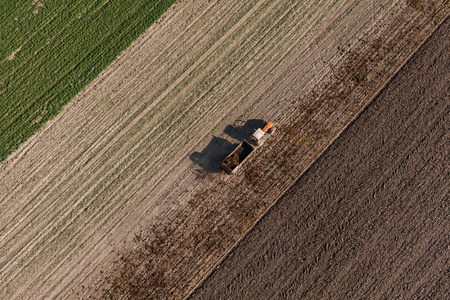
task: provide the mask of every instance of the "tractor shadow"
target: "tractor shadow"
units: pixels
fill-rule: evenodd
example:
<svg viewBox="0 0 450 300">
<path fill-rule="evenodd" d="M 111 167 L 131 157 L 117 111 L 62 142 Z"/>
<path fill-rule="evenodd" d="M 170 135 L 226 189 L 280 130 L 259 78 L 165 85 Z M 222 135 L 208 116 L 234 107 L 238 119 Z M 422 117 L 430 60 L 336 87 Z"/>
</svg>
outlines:
<svg viewBox="0 0 450 300">
<path fill-rule="evenodd" d="M 224 133 L 225 133 L 232 138 L 241 141 L 245 139 L 249 139 L 250 135 L 252 135 L 258 128 L 262 128 L 264 124 L 264 120 L 260 119 L 252 119 L 248 120 L 244 123 L 243 121 L 239 120 L 235 122 L 235 125 L 229 125 L 224 129 Z"/>
<path fill-rule="evenodd" d="M 201 152 L 194 152 L 189 156 L 192 161 L 203 169 L 214 172 L 220 172 L 220 165 L 223 159 L 228 155 L 236 148 L 238 144 L 231 144 L 228 140 L 214 136 L 209 143 Z"/>
<path fill-rule="evenodd" d="M 221 168 L 220 167 L 221 163 L 240 143 L 232 143 L 225 139 L 219 137 L 213 136 L 212 140 L 209 143 L 201 152 L 194 152 L 188 156 L 193 162 L 205 171 L 214 172 L 220 172 Z M 229 125 L 224 129 L 224 133 L 240 142 L 245 139 L 248 139 L 253 132 L 264 124 L 264 120 L 252 119 L 245 122 L 239 120 L 233 125 Z"/>
</svg>

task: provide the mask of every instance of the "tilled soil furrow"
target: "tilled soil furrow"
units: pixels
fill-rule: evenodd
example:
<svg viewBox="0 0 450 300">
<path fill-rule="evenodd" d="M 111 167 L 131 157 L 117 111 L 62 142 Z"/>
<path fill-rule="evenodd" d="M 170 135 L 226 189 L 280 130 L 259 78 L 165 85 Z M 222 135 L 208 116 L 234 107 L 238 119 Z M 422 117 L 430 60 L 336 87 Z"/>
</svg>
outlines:
<svg viewBox="0 0 450 300">
<path fill-rule="evenodd" d="M 416 55 L 359 117 L 270 211 L 219 267 L 200 289 L 193 299 L 214 297 L 233 298 L 238 295 L 247 299 L 273 296 L 290 299 L 309 298 L 326 298 L 405 297 L 415 294 L 427 281 L 429 286 L 438 287 L 449 265 L 446 259 L 448 220 L 448 162 L 442 154 L 448 152 L 448 116 L 450 107 L 445 87 L 448 70 L 442 73 L 441 64 L 448 60 L 441 50 L 434 52 L 428 41 L 419 58 L 427 57 L 418 63 Z M 438 31 L 439 35 L 430 39 L 441 49 L 448 48 L 448 39 L 438 38 L 449 29 L 448 18 Z M 437 287 L 435 293 L 420 291 L 424 294 L 433 294 L 436 298 L 445 297 L 445 289 Z M 277 254 L 274 258 L 265 259 L 267 252 Z M 417 89 L 424 91 L 421 96 Z"/>
<path fill-rule="evenodd" d="M 134 147 L 140 146 L 138 145 Z M 59 213 L 58 212 L 58 214 L 59 214 Z"/>
<path fill-rule="evenodd" d="M 239 194 L 238 192 L 237 194 Z"/>
<path fill-rule="evenodd" d="M 387 58 L 379 58 L 376 71 L 385 73 L 378 78 L 372 76 L 368 90 L 373 91 L 405 58 L 431 29 L 427 18 L 406 9 L 401 1 L 386 7 L 387 2 L 375 7 L 367 1 L 294 2 L 262 0 L 254 3 L 209 3 L 201 9 L 191 9 L 203 6 L 195 1 L 176 4 L 190 12 L 183 14 L 175 7 L 154 31 L 139 40 L 134 48 L 139 50 L 122 58 L 73 103 L 96 117 L 80 118 L 72 107 L 41 134 L 44 138 L 49 133 L 63 135 L 65 130 L 57 125 L 59 120 L 65 120 L 71 115 L 81 122 L 77 130 L 67 131 L 68 139 L 58 137 L 61 152 L 47 150 L 32 140 L 24 147 L 31 155 L 36 148 L 42 160 L 28 162 L 33 172 L 27 175 L 21 161 L 30 156 L 21 152 L 2 168 L 1 178 L 23 178 L 1 189 L 2 205 L 15 213 L 2 216 L 1 252 L 8 253 L 2 272 L 12 274 L 2 283 L 2 295 L 9 295 L 14 284 L 22 288 L 15 289 L 16 297 L 30 295 L 63 296 L 74 286 L 95 282 L 99 292 L 108 285 L 97 277 L 99 269 L 111 274 L 116 266 L 111 264 L 113 241 L 131 240 L 129 233 L 147 222 L 161 225 L 162 231 L 168 223 L 174 228 L 171 244 L 164 248 L 162 260 L 181 267 L 161 275 L 166 276 L 166 281 L 180 282 L 180 286 L 158 287 L 155 296 L 167 293 L 181 297 L 198 282 L 227 248 L 233 244 L 271 202 L 309 163 L 294 157 L 313 160 L 329 141 L 367 101 L 371 94 L 362 90 L 363 82 L 345 85 L 346 81 L 359 81 L 360 77 L 343 73 L 339 85 L 331 86 L 348 92 L 335 94 L 343 99 L 341 104 L 332 99 L 303 99 L 286 106 L 291 101 L 286 94 L 282 100 L 278 99 L 287 89 L 291 95 L 303 95 L 321 84 L 316 81 L 329 78 L 330 65 L 344 68 L 348 53 L 333 54 L 340 42 L 347 44 L 346 52 L 360 46 L 356 60 L 374 52 L 357 39 L 364 37 L 388 37 L 382 32 L 393 32 L 399 47 L 390 46 L 385 52 L 393 55 L 388 59 L 398 65 L 388 65 Z M 236 180 L 225 177 L 216 192 L 229 199 L 238 199 L 224 203 L 214 200 L 207 210 L 198 210 L 198 205 L 185 209 L 192 192 L 199 193 L 204 185 L 223 177 L 216 173 L 193 182 L 193 166 L 187 154 L 206 144 L 210 135 L 220 133 L 224 125 L 238 118 L 257 118 L 262 115 L 269 118 L 276 116 L 280 126 L 298 118 L 303 119 L 294 130 L 308 137 L 293 145 L 305 143 L 305 147 L 292 150 L 292 144 L 276 138 L 265 145 L 265 150 L 283 154 L 284 158 L 274 160 L 275 168 L 264 169 L 268 158 L 259 148 L 249 163 L 264 166 L 252 172 L 239 173 Z M 266 195 L 257 194 L 258 189 L 266 189 L 257 181 L 263 173 L 270 178 L 286 178 L 286 182 L 274 181 L 272 191 Z M 389 14 L 406 14 L 392 28 L 375 31 L 394 19 Z M 417 35 L 401 35 L 416 20 L 420 20 Z M 168 31 L 170 38 L 165 38 L 162 27 L 184 24 Z M 302 66 L 319 61 L 322 54 L 325 60 L 304 71 Z M 347 23 L 357 15 L 363 16 L 360 22 Z M 103 101 L 88 103 L 96 95 L 102 97 Z M 77 265 L 93 265 L 88 269 L 67 267 Z M 261 196 L 261 202 L 256 204 L 248 199 Z M 34 272 L 35 278 L 31 281 L 24 274 Z M 205 228 L 214 229 L 211 238 Z M 64 163 L 63 156 L 74 157 Z M 394 27 L 403 22 L 403 29 Z M 333 39 L 334 32 L 341 40 Z M 87 294 L 95 295 L 95 288 Z M 54 163 L 43 163 L 51 158 Z M 150 279 L 140 276 L 145 283 Z M 201 248 L 190 247 L 189 242 Z"/>
</svg>

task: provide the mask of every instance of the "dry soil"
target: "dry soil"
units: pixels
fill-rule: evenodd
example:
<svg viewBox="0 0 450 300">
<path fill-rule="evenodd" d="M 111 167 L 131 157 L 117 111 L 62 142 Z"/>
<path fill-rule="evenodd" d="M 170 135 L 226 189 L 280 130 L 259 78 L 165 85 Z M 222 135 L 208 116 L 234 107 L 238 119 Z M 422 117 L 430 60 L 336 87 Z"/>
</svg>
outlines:
<svg viewBox="0 0 450 300">
<path fill-rule="evenodd" d="M 442 25 L 367 108 L 258 223 L 254 228 L 226 258 L 189 299 L 447 299 L 450 294 L 450 61 L 450 18 Z"/>
</svg>

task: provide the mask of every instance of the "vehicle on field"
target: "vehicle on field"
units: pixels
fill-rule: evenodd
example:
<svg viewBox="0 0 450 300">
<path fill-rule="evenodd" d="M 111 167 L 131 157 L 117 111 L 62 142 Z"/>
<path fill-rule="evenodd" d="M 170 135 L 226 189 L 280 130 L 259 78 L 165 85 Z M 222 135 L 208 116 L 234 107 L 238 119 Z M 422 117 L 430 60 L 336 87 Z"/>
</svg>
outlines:
<svg viewBox="0 0 450 300">
<path fill-rule="evenodd" d="M 263 128 L 259 128 L 253 133 L 251 137 L 250 136 L 251 141 L 255 142 L 257 146 L 260 146 L 265 140 L 265 133 L 271 134 L 272 133 L 275 131 L 275 127 L 273 127 L 273 124 L 274 123 L 265 121 L 263 125 Z"/>
<path fill-rule="evenodd" d="M 263 144 L 265 140 L 265 133 L 269 134 L 274 133 L 275 129 L 272 122 L 264 122 L 263 127 L 256 130 L 250 137 L 251 143 L 244 139 L 236 148 L 236 149 L 223 160 L 221 166 L 222 169 L 229 174 L 236 172 L 238 169 L 255 149 Z"/>
</svg>

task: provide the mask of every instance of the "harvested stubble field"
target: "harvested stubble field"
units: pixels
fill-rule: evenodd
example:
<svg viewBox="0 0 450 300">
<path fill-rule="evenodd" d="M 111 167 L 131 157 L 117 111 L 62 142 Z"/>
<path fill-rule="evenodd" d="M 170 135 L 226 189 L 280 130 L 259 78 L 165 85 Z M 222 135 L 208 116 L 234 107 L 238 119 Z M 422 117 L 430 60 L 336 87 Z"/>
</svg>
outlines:
<svg viewBox="0 0 450 300">
<path fill-rule="evenodd" d="M 449 1 L 375 1 L 205 1 L 180 1 L 140 38 L 36 135 L 31 138 L 2 164 L 0 172 L 0 225 L 1 297 L 10 299 L 33 298 L 98 298 L 102 296 L 132 298 L 183 298 L 201 280 L 231 246 L 253 225 L 256 220 L 299 176 L 370 101 L 373 96 L 449 12 Z M 249 160 L 241 171 L 231 177 L 215 171 L 220 158 L 203 151 L 200 159 L 206 171 L 195 172 L 199 167 L 191 161 L 192 154 L 201 150 L 220 151 L 226 143 L 208 144 L 213 136 L 232 143 L 238 142 L 223 132 L 226 126 L 236 121 L 263 118 L 275 121 L 280 129 Z"/>
<path fill-rule="evenodd" d="M 379 95 L 308 170 L 267 213 L 189 299 L 447 299 L 450 294 L 450 160 L 450 18 L 448 18 Z"/>
</svg>

